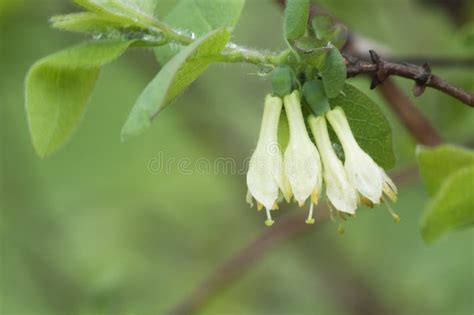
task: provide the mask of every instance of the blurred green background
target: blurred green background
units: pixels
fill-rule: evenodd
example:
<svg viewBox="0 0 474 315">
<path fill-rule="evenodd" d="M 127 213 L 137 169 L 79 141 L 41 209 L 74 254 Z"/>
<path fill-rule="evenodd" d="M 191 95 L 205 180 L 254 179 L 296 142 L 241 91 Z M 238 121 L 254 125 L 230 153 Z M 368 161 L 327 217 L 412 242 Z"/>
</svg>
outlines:
<svg viewBox="0 0 474 315">
<path fill-rule="evenodd" d="M 158 117 L 152 129 L 144 135 L 125 143 L 120 143 L 120 130 L 137 96 L 159 69 L 151 51 L 134 49 L 103 71 L 81 126 L 69 143 L 49 159 L 39 160 L 30 143 L 24 110 L 23 81 L 29 66 L 41 57 L 77 42 L 83 37 L 49 29 L 47 21 L 50 16 L 79 10 L 67 0 L 0 0 L 0 104 L 1 108 L 0 283 L 0 315 L 41 314 L 163 314 L 179 303 L 216 267 L 265 231 L 264 218 L 245 203 L 245 175 L 218 174 L 181 174 L 175 165 L 169 173 L 153 174 L 147 165 L 162 152 L 164 158 L 216 159 L 220 157 L 235 159 L 240 166 L 256 144 L 264 96 L 269 90 L 268 80 L 259 76 L 255 68 L 242 65 L 215 65 L 172 106 Z M 382 308 L 388 314 L 473 315 L 474 270 L 472 229 L 449 234 L 431 246 L 423 245 L 417 224 L 428 197 L 418 179 L 400 186 L 400 200 L 396 206 L 403 222 L 395 225 L 385 209 L 362 210 L 356 219 L 348 223 L 343 237 L 336 233 L 337 223 L 321 223 L 274 248 L 227 288 L 213 295 L 199 314 L 374 314 Z M 324 0 L 319 2 L 360 34 L 372 38 L 398 55 L 445 56 L 473 56 L 472 46 L 463 35 L 473 19 L 468 1 L 461 20 L 452 19 L 446 11 L 428 1 L 403 0 L 363 1 Z M 285 46 L 281 36 L 281 9 L 270 0 L 248 0 L 234 38 L 236 42 L 253 47 L 276 49 Z M 447 141 L 460 144 L 473 142 L 474 113 L 458 102 L 435 91 L 429 90 L 414 101 L 429 117 Z M 369 92 L 388 115 L 392 124 L 399 169 L 413 165 L 415 144 L 376 93 L 368 90 L 368 80 L 359 79 L 351 81 Z M 474 90 L 472 69 L 434 69 L 445 78 L 469 90 Z M 285 205 L 277 215 L 277 225 L 287 216 L 307 210 Z M 159 1 L 158 16 L 165 15 L 174 1 Z M 409 93 L 412 83 L 400 80 L 405 90 Z"/>
</svg>

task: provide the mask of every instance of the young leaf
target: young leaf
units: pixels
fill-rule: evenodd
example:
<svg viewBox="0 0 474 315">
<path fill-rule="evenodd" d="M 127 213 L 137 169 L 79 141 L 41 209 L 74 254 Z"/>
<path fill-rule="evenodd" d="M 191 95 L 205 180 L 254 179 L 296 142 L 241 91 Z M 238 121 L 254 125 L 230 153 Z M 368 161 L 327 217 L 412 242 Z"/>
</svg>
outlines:
<svg viewBox="0 0 474 315">
<path fill-rule="evenodd" d="M 334 46 L 339 49 L 343 47 L 347 40 L 348 34 L 347 28 L 343 25 L 338 23 L 336 25 L 333 20 L 330 16 L 319 15 L 314 17 L 311 24 L 316 37 L 319 40 L 326 45 L 330 42 Z"/>
<path fill-rule="evenodd" d="M 284 23 L 284 28 L 285 38 L 289 41 L 293 41 L 298 39 L 304 36 L 307 28 L 309 15 L 310 1 L 308 0 L 287 0 L 285 12 Z"/>
<path fill-rule="evenodd" d="M 164 20 L 169 25 L 178 29 L 187 30 L 199 37 L 209 33 L 214 30 L 226 27 L 234 27 L 237 23 L 246 0 L 180 0 Z M 155 51 L 158 62 L 163 65 L 167 62 L 183 48 L 183 46 L 175 44 L 165 46 L 156 48 Z"/>
<path fill-rule="evenodd" d="M 426 187 L 430 195 L 433 196 L 448 176 L 459 169 L 470 165 L 474 165 L 474 151 L 450 145 L 442 145 L 435 148 L 430 148 L 419 146 L 417 149 L 417 157 L 420 173 Z"/>
<path fill-rule="evenodd" d="M 65 142 L 80 122 L 86 104 L 93 90 L 101 66 L 112 61 L 122 54 L 133 42 L 102 41 L 104 42 L 90 42 L 73 47 L 54 54 L 40 60 L 32 66 L 27 76 L 25 90 L 27 115 L 33 144 L 36 151 L 40 157 L 44 157 L 52 152 Z"/>
<path fill-rule="evenodd" d="M 323 86 L 320 80 L 311 80 L 305 82 L 302 89 L 302 93 L 306 102 L 309 106 L 312 111 L 315 115 L 320 115 L 325 113 L 330 110 L 330 107 L 328 99 L 325 94 Z"/>
<path fill-rule="evenodd" d="M 472 163 L 471 166 L 463 167 L 452 173 L 442 182 L 435 196 L 429 205 L 422 219 L 421 226 L 422 236 L 426 242 L 432 242 L 446 232 L 450 230 L 471 226 L 474 224 L 474 195 L 471 188 L 474 187 L 474 166 Z"/>
<path fill-rule="evenodd" d="M 50 19 L 51 26 L 61 30 L 92 34 L 92 38 L 106 40 L 116 40 L 120 41 L 135 40 L 134 46 L 145 47 L 149 46 L 154 47 L 165 44 L 169 42 L 167 38 L 158 33 L 148 33 L 145 29 L 135 26 L 131 26 L 113 17 L 100 15 L 100 14 L 92 12 L 80 12 L 65 15 L 55 16 Z"/>
<path fill-rule="evenodd" d="M 330 41 L 336 48 L 341 49 L 346 43 L 348 39 L 349 33 L 347 27 L 341 24 L 337 24 L 334 28 L 333 32 L 330 37 Z"/>
<path fill-rule="evenodd" d="M 153 17 L 156 6 L 156 0 L 104 0 L 75 0 L 77 4 L 89 10 L 95 12 L 118 17 L 121 16 L 128 16 L 130 17 L 140 15 L 144 16 Z"/>
<path fill-rule="evenodd" d="M 321 68 L 321 74 L 324 86 L 325 91 L 328 98 L 333 98 L 339 95 L 343 88 L 346 80 L 346 66 L 343 57 L 337 48 L 332 48 L 326 55 Z"/>
<path fill-rule="evenodd" d="M 294 42 L 293 47 L 297 52 L 301 54 L 306 55 L 310 54 L 317 50 L 320 50 L 324 48 L 325 44 L 317 38 L 308 36 L 305 36 L 300 38 Z"/>
<path fill-rule="evenodd" d="M 102 18 L 111 21 L 116 25 L 120 25 L 124 28 L 131 28 L 152 29 L 155 31 L 162 32 L 168 27 L 154 18 L 154 9 L 156 5 L 156 0 L 75 0 L 79 5 L 88 10 L 99 15 Z"/>
<path fill-rule="evenodd" d="M 220 29 L 202 37 L 180 51 L 170 62 L 165 65 L 154 79 L 149 84 L 142 93 L 136 102 L 122 130 L 122 138 L 123 140 L 131 136 L 138 135 L 151 125 L 152 119 L 163 109 L 168 105 L 187 87 L 206 70 L 209 65 L 214 61 L 213 57 L 219 54 L 225 47 L 230 38 L 230 33 L 228 29 Z"/>
<path fill-rule="evenodd" d="M 357 141 L 361 148 L 373 158 L 375 162 L 385 169 L 389 169 L 393 167 L 395 163 L 395 158 L 393 150 L 392 137 L 391 128 L 388 121 L 376 103 L 370 99 L 367 95 L 352 85 L 346 83 L 342 93 L 336 98 L 328 99 L 332 108 L 338 106 L 342 107 L 348 119 L 350 126 Z M 332 138 L 334 142 L 339 143 L 333 133 Z"/>
<path fill-rule="evenodd" d="M 91 33 L 95 32 L 100 33 L 104 33 L 109 32 L 111 28 L 114 29 L 119 29 L 124 25 L 119 21 L 111 17 L 103 16 L 93 12 L 78 12 L 80 13 L 75 13 L 64 15 L 55 16 L 50 19 L 51 25 L 52 27 L 63 30 L 76 32 Z"/>
<path fill-rule="evenodd" d="M 334 24 L 333 20 L 330 16 L 324 15 L 316 15 L 312 20 L 311 24 L 313 28 L 314 32 L 316 36 L 319 40 L 323 41 L 327 40 L 333 30 L 333 26 Z"/>
</svg>

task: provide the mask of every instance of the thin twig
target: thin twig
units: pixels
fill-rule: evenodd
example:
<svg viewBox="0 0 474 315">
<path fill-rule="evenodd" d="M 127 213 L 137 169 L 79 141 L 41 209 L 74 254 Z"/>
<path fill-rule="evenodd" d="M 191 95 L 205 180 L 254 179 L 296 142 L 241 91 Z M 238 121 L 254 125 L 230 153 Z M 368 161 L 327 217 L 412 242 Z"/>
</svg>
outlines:
<svg viewBox="0 0 474 315">
<path fill-rule="evenodd" d="M 188 297 L 183 300 L 167 314 L 174 315 L 185 315 L 192 314 L 199 310 L 217 294 L 229 286 L 241 276 L 255 263 L 264 257 L 269 250 L 287 240 L 307 231 L 314 230 L 320 224 L 327 219 L 327 208 L 323 206 L 318 209 L 317 225 L 309 225 L 305 223 L 306 213 L 297 214 L 286 218 L 277 223 L 245 247 L 212 271 L 210 275 L 197 286 Z M 418 177 L 415 167 L 410 167 L 393 174 L 394 181 L 399 185 L 415 181 Z"/>
<path fill-rule="evenodd" d="M 254 263 L 263 257 L 267 251 L 281 242 L 307 230 L 309 226 L 305 222 L 306 214 L 298 214 L 290 217 L 277 223 L 274 227 L 266 231 L 260 236 L 218 267 L 214 269 L 210 275 L 194 289 L 192 293 L 177 306 L 168 313 L 171 315 L 184 315 L 191 314 L 202 308 L 213 296 L 230 285 L 250 267 Z"/>
<path fill-rule="evenodd" d="M 399 63 L 420 64 L 427 63 L 432 66 L 442 68 L 440 67 L 459 68 L 465 68 L 469 67 L 470 68 L 474 67 L 474 58 L 472 57 L 468 58 L 464 57 L 450 57 L 428 56 L 404 56 L 400 57 L 397 56 L 388 58 L 391 61 L 395 63 Z"/>
<path fill-rule="evenodd" d="M 407 78 L 415 81 L 414 96 L 420 96 L 424 91 L 425 87 L 431 87 L 452 96 L 453 97 L 474 108 L 474 94 L 468 92 L 445 81 L 438 76 L 432 74 L 429 65 L 426 63 L 422 66 L 405 63 L 396 63 L 387 61 L 380 57 L 376 52 L 371 50 L 370 53 L 372 60 L 369 62 L 348 54 L 344 54 L 347 64 L 347 76 L 350 78 L 362 74 L 373 74 L 373 79 L 371 88 L 374 88 L 385 81 L 388 76 L 397 76 Z"/>
</svg>

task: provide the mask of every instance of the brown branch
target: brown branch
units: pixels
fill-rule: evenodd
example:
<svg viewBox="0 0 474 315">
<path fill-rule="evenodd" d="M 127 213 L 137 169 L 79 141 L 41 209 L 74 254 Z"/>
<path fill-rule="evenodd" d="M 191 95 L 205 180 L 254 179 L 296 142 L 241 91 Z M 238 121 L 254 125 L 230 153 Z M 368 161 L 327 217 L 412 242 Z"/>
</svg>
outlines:
<svg viewBox="0 0 474 315">
<path fill-rule="evenodd" d="M 388 79 L 380 86 L 379 91 L 388 104 L 398 117 L 400 121 L 410 133 L 417 141 L 419 143 L 428 146 L 435 146 L 442 143 L 442 139 L 438 132 L 423 114 L 411 101 L 392 79 Z"/>
<path fill-rule="evenodd" d="M 313 230 L 320 224 L 327 219 L 327 207 L 319 207 L 317 212 L 316 225 L 309 225 L 305 223 L 307 214 L 303 213 L 291 216 L 278 222 L 271 228 L 262 233 L 260 236 L 212 271 L 210 275 L 205 279 L 182 301 L 172 310 L 167 314 L 174 315 L 186 315 L 195 313 L 199 310 L 219 292 L 228 287 L 241 276 L 254 264 L 263 258 L 268 251 L 286 241 L 304 232 Z M 415 181 L 418 177 L 418 173 L 415 167 L 410 167 L 393 174 L 393 179 L 398 185 Z M 340 301 L 342 306 L 346 301 Z"/>
<path fill-rule="evenodd" d="M 420 64 L 427 63 L 432 66 L 435 67 L 463 68 L 470 67 L 470 68 L 474 67 L 474 58 L 472 57 L 467 58 L 461 57 L 450 57 L 428 56 L 404 56 L 402 57 L 391 57 L 389 58 L 392 62 L 397 63 Z"/>
<path fill-rule="evenodd" d="M 373 79 L 371 88 L 374 88 L 385 81 L 388 76 L 398 76 L 413 80 L 415 81 L 415 86 L 413 92 L 415 96 L 420 96 L 424 91 L 426 87 L 431 87 L 447 94 L 474 108 L 474 94 L 468 92 L 447 82 L 439 77 L 432 74 L 429 65 L 426 63 L 422 66 L 410 64 L 403 64 L 386 61 L 371 50 L 370 52 L 372 60 L 369 62 L 349 54 L 345 54 L 345 58 L 347 63 L 347 76 L 350 78 L 362 74 L 373 74 Z"/>
</svg>

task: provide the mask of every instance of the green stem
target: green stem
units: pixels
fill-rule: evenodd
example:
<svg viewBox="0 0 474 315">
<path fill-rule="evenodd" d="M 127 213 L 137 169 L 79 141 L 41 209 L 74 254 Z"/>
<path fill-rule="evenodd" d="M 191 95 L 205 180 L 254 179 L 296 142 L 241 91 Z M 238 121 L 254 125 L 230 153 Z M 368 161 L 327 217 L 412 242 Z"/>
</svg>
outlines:
<svg viewBox="0 0 474 315">
<path fill-rule="evenodd" d="M 193 43 L 195 39 L 194 36 L 173 28 L 166 24 L 138 10 L 123 4 L 119 4 L 120 10 L 126 14 L 121 17 L 128 19 L 130 23 L 148 31 L 150 35 L 160 35 L 164 37 L 170 42 L 174 42 L 183 45 L 189 45 Z M 217 61 L 229 63 L 247 63 L 257 65 L 261 64 L 276 65 L 287 63 L 287 59 L 292 52 L 289 50 L 282 51 L 281 53 L 269 53 L 254 49 L 250 49 L 239 46 L 233 43 L 229 43 L 227 47 L 217 59 Z M 149 46 L 153 45 L 150 41 Z M 159 42 L 161 46 L 163 43 Z"/>
<path fill-rule="evenodd" d="M 233 43 L 230 43 L 221 55 L 219 61 L 223 62 L 232 63 L 247 63 L 257 65 L 261 64 L 278 65 L 286 62 L 289 55 L 292 52 L 288 50 L 283 51 L 279 54 L 264 52 L 254 49 L 250 49 L 239 46 Z"/>
</svg>

